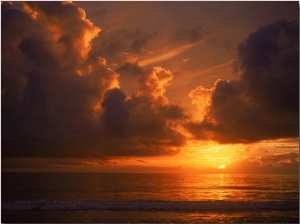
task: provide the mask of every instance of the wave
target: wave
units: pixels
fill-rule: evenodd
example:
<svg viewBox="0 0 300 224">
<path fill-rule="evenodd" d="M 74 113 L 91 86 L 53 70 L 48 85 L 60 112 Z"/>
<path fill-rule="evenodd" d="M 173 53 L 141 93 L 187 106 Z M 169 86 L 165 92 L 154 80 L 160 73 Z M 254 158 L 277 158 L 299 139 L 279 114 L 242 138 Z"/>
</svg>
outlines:
<svg viewBox="0 0 300 224">
<path fill-rule="evenodd" d="M 238 201 L 240 202 L 226 201 L 15 201 L 11 202 L 1 202 L 1 206 L 2 210 L 13 210 L 17 211 L 26 210 L 125 210 L 146 211 L 150 210 L 169 211 L 218 211 L 231 212 L 237 211 L 270 210 L 299 210 L 299 201 L 270 201 L 250 202 Z"/>
</svg>

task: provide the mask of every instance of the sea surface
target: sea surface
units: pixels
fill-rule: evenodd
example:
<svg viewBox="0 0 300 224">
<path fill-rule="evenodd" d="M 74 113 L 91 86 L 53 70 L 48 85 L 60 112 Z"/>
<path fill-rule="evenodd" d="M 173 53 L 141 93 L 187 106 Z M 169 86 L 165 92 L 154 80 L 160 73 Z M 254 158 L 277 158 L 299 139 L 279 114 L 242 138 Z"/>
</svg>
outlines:
<svg viewBox="0 0 300 224">
<path fill-rule="evenodd" d="M 141 174 L 75 173 L 1 173 L 1 223 L 13 222 L 24 223 L 165 223 L 203 223 L 207 222 L 216 223 L 299 223 L 299 182 L 298 175 L 279 175 L 265 174 L 261 175 L 227 174 Z"/>
</svg>

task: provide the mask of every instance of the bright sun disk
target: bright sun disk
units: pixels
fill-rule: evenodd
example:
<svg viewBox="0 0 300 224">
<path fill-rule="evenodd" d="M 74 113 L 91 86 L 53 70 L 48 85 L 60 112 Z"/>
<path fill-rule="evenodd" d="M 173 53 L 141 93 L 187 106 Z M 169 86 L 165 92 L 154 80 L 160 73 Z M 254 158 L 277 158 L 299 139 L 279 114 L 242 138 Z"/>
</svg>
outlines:
<svg viewBox="0 0 300 224">
<path fill-rule="evenodd" d="M 221 170 L 226 168 L 226 166 L 225 165 L 222 165 L 218 166 L 218 170 L 219 168 Z"/>
</svg>

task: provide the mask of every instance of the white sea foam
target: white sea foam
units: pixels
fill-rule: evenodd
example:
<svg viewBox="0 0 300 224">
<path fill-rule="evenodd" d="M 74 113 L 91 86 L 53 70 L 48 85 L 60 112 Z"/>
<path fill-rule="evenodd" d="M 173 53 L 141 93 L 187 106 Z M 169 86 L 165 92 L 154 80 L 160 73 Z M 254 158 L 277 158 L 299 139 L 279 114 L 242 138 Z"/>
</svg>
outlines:
<svg viewBox="0 0 300 224">
<path fill-rule="evenodd" d="M 15 201 L 13 202 L 2 202 L 1 204 L 2 210 L 137 210 L 135 211 L 144 210 L 177 211 L 224 211 L 228 212 L 233 211 L 274 210 L 298 210 L 299 206 L 298 201 L 271 201 L 249 202 L 245 202 L 241 201 L 237 202 L 229 201 Z"/>
</svg>

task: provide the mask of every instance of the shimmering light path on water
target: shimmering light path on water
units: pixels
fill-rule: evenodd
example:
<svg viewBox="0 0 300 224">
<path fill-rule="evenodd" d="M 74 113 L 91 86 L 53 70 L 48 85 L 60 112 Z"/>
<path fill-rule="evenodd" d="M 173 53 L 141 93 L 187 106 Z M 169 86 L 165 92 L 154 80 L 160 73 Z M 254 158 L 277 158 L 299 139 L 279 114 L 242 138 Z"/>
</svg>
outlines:
<svg viewBox="0 0 300 224">
<path fill-rule="evenodd" d="M 7 183 L 2 188 L 2 221 L 9 222 L 217 222 L 221 221 L 228 222 L 298 222 L 299 210 L 299 187 L 297 175 L 257 175 L 201 174 L 124 174 L 70 173 L 2 173 L 2 180 Z"/>
<path fill-rule="evenodd" d="M 72 201 L 76 200 L 95 201 L 110 201 L 155 200 L 178 201 L 213 201 L 217 200 L 230 201 L 253 201 L 298 200 L 299 196 L 298 181 L 298 175 L 265 175 L 261 174 L 257 175 L 209 174 L 117 174 L 77 173 L 10 173 L 2 173 L 2 179 L 6 184 L 2 186 L 2 201 L 39 200 L 47 200 Z"/>
</svg>

